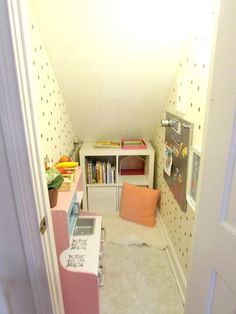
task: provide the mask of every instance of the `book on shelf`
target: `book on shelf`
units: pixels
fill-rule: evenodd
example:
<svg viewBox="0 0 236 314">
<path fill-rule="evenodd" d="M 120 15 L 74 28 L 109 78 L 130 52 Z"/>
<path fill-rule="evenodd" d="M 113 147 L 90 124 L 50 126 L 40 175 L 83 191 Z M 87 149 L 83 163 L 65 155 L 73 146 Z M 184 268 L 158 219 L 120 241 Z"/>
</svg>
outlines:
<svg viewBox="0 0 236 314">
<path fill-rule="evenodd" d="M 86 164 L 87 184 L 111 184 L 115 183 L 115 179 L 116 179 L 115 175 L 116 171 L 116 167 L 111 165 L 112 164 L 108 161 L 98 161 L 88 160 L 87 159 Z"/>
<path fill-rule="evenodd" d="M 94 145 L 94 147 L 99 148 L 121 148 L 121 142 L 119 141 L 96 141 Z"/>
</svg>

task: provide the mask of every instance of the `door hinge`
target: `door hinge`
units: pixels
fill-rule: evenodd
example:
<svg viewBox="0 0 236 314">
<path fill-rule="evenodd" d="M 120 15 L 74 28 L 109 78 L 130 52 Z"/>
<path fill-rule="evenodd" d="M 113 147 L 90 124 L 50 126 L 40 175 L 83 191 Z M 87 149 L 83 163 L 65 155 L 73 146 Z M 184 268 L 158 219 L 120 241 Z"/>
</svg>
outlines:
<svg viewBox="0 0 236 314">
<path fill-rule="evenodd" d="M 44 216 L 40 223 L 40 233 L 43 235 L 45 233 L 46 229 L 46 220 Z"/>
</svg>

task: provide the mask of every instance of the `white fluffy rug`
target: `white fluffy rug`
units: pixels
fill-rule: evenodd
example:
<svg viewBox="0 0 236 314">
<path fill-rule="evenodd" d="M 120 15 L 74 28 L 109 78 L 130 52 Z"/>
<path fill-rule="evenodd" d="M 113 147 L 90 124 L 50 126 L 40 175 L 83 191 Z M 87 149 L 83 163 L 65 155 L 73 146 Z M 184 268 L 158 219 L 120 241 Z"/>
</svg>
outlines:
<svg viewBox="0 0 236 314">
<path fill-rule="evenodd" d="M 183 305 L 168 260 L 165 249 L 167 244 L 162 231 L 158 223 L 156 227 L 151 228 L 136 224 L 119 218 L 118 213 L 105 212 L 101 212 L 103 219 L 103 224 L 106 228 L 107 234 L 107 238 L 104 246 L 105 252 L 104 262 L 105 266 L 105 285 L 101 289 L 101 314 L 183 314 Z"/>
<path fill-rule="evenodd" d="M 123 245 L 145 245 L 154 247 L 160 249 L 165 249 L 167 245 L 164 235 L 159 223 L 157 220 L 156 226 L 152 228 L 132 222 L 126 220 L 119 217 L 119 212 L 104 211 L 100 212 L 103 217 L 102 222 L 103 220 L 103 226 L 105 226 L 107 235 L 107 243 L 113 243 Z"/>
</svg>

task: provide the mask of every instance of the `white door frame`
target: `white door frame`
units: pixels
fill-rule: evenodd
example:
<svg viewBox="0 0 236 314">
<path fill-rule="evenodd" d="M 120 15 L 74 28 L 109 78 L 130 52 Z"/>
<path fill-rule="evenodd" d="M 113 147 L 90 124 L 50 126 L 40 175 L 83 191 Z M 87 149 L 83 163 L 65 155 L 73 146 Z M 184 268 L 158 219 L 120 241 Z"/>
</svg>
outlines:
<svg viewBox="0 0 236 314">
<path fill-rule="evenodd" d="M 198 203 L 198 214 L 196 228 L 194 236 L 194 245 L 191 277 L 188 282 L 188 287 L 185 312 L 186 314 L 205 313 L 216 313 L 213 307 L 216 305 L 218 309 L 217 313 L 236 313 L 226 309 L 235 306 L 235 302 L 231 304 L 225 300 L 223 295 L 215 299 L 214 295 L 217 281 L 222 276 L 224 284 L 228 291 L 236 292 L 235 259 L 236 254 L 235 245 L 235 225 L 231 227 L 223 213 L 227 213 L 233 175 L 234 160 L 236 155 L 236 91 L 235 87 L 236 71 L 236 44 L 235 35 L 232 30 L 235 24 L 235 0 L 221 0 L 216 38 L 216 48 L 212 62 L 211 81 L 208 97 L 207 120 L 204 141 L 203 154 L 201 163 L 200 180 Z M 224 310 L 218 308 L 223 304 Z M 214 304 L 216 300 L 220 302 Z"/>
<path fill-rule="evenodd" d="M 20 227 L 25 256 L 34 299 L 36 314 L 46 313 L 63 314 L 64 312 L 57 261 L 53 231 L 45 179 L 43 175 L 44 167 L 38 140 L 35 115 L 33 103 L 32 88 L 30 84 L 30 73 L 27 61 L 27 40 L 26 36 L 27 32 L 26 25 L 27 18 L 26 7 L 26 2 L 22 0 L 1 0 L 0 5 L 0 88 L 1 117 L 3 128 L 4 139 L 7 144 L 6 149 L 9 164 L 12 165 L 9 175 L 11 179 L 18 216 L 18 222 Z M 43 236 L 39 231 L 39 221 L 45 216 L 47 224 L 47 230 Z"/>
</svg>

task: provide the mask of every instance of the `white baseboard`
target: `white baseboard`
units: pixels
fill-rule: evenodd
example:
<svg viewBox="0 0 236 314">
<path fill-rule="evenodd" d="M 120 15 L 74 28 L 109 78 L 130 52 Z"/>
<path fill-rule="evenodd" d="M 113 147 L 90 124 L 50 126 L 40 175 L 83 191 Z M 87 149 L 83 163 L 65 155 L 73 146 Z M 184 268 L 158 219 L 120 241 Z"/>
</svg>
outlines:
<svg viewBox="0 0 236 314">
<path fill-rule="evenodd" d="M 159 212 L 158 214 L 158 218 L 159 218 L 168 244 L 166 249 L 168 258 L 178 287 L 184 305 L 185 303 L 185 298 L 187 286 L 187 282 L 184 274 L 181 267 L 176 253 L 174 249 L 174 247 L 169 236 L 163 220 Z"/>
</svg>

